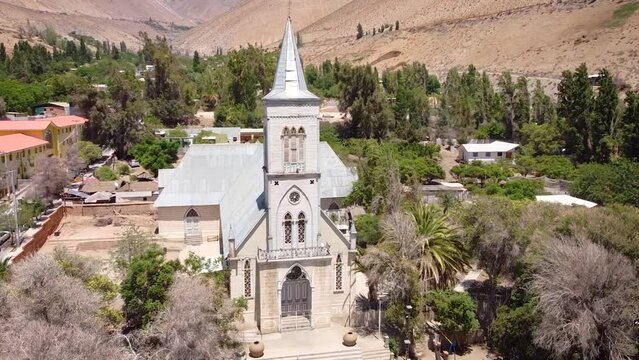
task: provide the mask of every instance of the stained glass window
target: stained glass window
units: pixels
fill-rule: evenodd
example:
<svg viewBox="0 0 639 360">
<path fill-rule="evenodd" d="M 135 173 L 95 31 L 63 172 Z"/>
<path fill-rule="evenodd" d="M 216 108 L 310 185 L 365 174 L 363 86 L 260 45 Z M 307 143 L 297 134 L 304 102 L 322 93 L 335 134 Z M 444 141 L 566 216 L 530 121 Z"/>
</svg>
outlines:
<svg viewBox="0 0 639 360">
<path fill-rule="evenodd" d="M 290 213 L 285 214 L 284 223 L 284 240 L 285 244 L 291 244 L 292 240 L 292 217 Z"/>
<path fill-rule="evenodd" d="M 247 299 L 248 298 L 252 297 L 251 284 L 251 270 L 250 261 L 246 259 L 244 266 L 244 295 Z"/>
<path fill-rule="evenodd" d="M 298 216 L 298 243 L 305 243 L 306 222 L 304 213 L 300 213 Z"/>
<path fill-rule="evenodd" d="M 335 274 L 336 277 L 335 282 L 335 289 L 338 290 L 342 290 L 343 286 L 342 271 L 343 266 L 342 262 L 341 255 L 338 254 L 336 259 Z"/>
</svg>

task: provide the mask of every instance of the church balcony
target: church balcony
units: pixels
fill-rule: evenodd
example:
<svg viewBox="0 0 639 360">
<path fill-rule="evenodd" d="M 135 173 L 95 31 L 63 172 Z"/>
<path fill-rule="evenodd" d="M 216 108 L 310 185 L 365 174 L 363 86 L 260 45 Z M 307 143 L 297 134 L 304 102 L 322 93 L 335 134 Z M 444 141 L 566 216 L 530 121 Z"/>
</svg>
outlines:
<svg viewBox="0 0 639 360">
<path fill-rule="evenodd" d="M 330 255 L 330 248 L 329 244 L 324 246 L 314 247 L 296 248 L 284 249 L 266 250 L 258 249 L 258 261 L 264 261 L 285 260 L 307 258 L 325 257 Z"/>
<path fill-rule="evenodd" d="M 283 167 L 284 169 L 284 173 L 297 173 L 304 172 L 305 170 L 305 163 L 303 162 L 286 162 L 288 163 L 284 163 Z"/>
</svg>

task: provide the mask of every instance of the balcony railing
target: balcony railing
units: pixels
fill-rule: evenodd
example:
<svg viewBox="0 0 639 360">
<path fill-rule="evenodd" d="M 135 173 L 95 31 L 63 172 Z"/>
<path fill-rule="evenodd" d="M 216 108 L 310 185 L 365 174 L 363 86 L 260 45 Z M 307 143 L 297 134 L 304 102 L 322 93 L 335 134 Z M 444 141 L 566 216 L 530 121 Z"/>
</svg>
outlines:
<svg viewBox="0 0 639 360">
<path fill-rule="evenodd" d="M 302 258 L 307 258 L 329 256 L 330 254 L 330 248 L 329 244 L 324 246 L 316 247 L 296 248 L 286 249 L 266 250 L 258 249 L 258 261 L 280 260 Z"/>
<path fill-rule="evenodd" d="M 284 168 L 284 172 L 287 173 L 297 173 L 304 172 L 305 170 L 305 163 L 303 162 L 285 162 L 283 166 Z"/>
</svg>

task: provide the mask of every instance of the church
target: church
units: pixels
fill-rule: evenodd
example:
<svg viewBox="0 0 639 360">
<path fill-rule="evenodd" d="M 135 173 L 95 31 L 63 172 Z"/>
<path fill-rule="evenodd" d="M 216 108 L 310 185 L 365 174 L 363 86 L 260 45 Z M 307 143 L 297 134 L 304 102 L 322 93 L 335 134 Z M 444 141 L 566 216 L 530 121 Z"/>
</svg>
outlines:
<svg viewBox="0 0 639 360">
<path fill-rule="evenodd" d="M 264 144 L 192 145 L 176 169 L 160 170 L 159 181 L 161 192 L 156 202 L 159 237 L 193 246 L 216 243 L 230 271 L 231 298 L 245 298 L 249 308 L 244 312 L 245 326 L 259 329 L 263 334 L 298 329 L 328 327 L 333 321 L 345 326 L 354 303 L 355 274 L 352 270 L 356 254 L 356 232 L 350 213 L 342 207 L 343 199 L 348 196 L 357 177 L 356 172 L 344 165 L 328 144 L 320 141 L 319 117 L 320 99 L 308 91 L 290 19 L 286 26 L 272 89 L 263 99 L 265 109 L 264 130 Z"/>
</svg>

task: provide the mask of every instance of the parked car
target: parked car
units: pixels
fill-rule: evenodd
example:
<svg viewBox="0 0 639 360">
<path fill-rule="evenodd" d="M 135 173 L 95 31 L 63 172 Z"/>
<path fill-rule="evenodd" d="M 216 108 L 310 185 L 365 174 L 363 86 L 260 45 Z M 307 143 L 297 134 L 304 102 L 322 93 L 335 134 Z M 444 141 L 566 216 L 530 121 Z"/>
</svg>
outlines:
<svg viewBox="0 0 639 360">
<path fill-rule="evenodd" d="M 133 168 L 140 167 L 140 165 L 138 161 L 134 159 L 132 159 L 131 161 L 130 159 L 129 165 Z"/>
<path fill-rule="evenodd" d="M 5 243 L 11 239 L 11 233 L 7 231 L 0 231 L 0 246 L 4 245 Z"/>
</svg>

